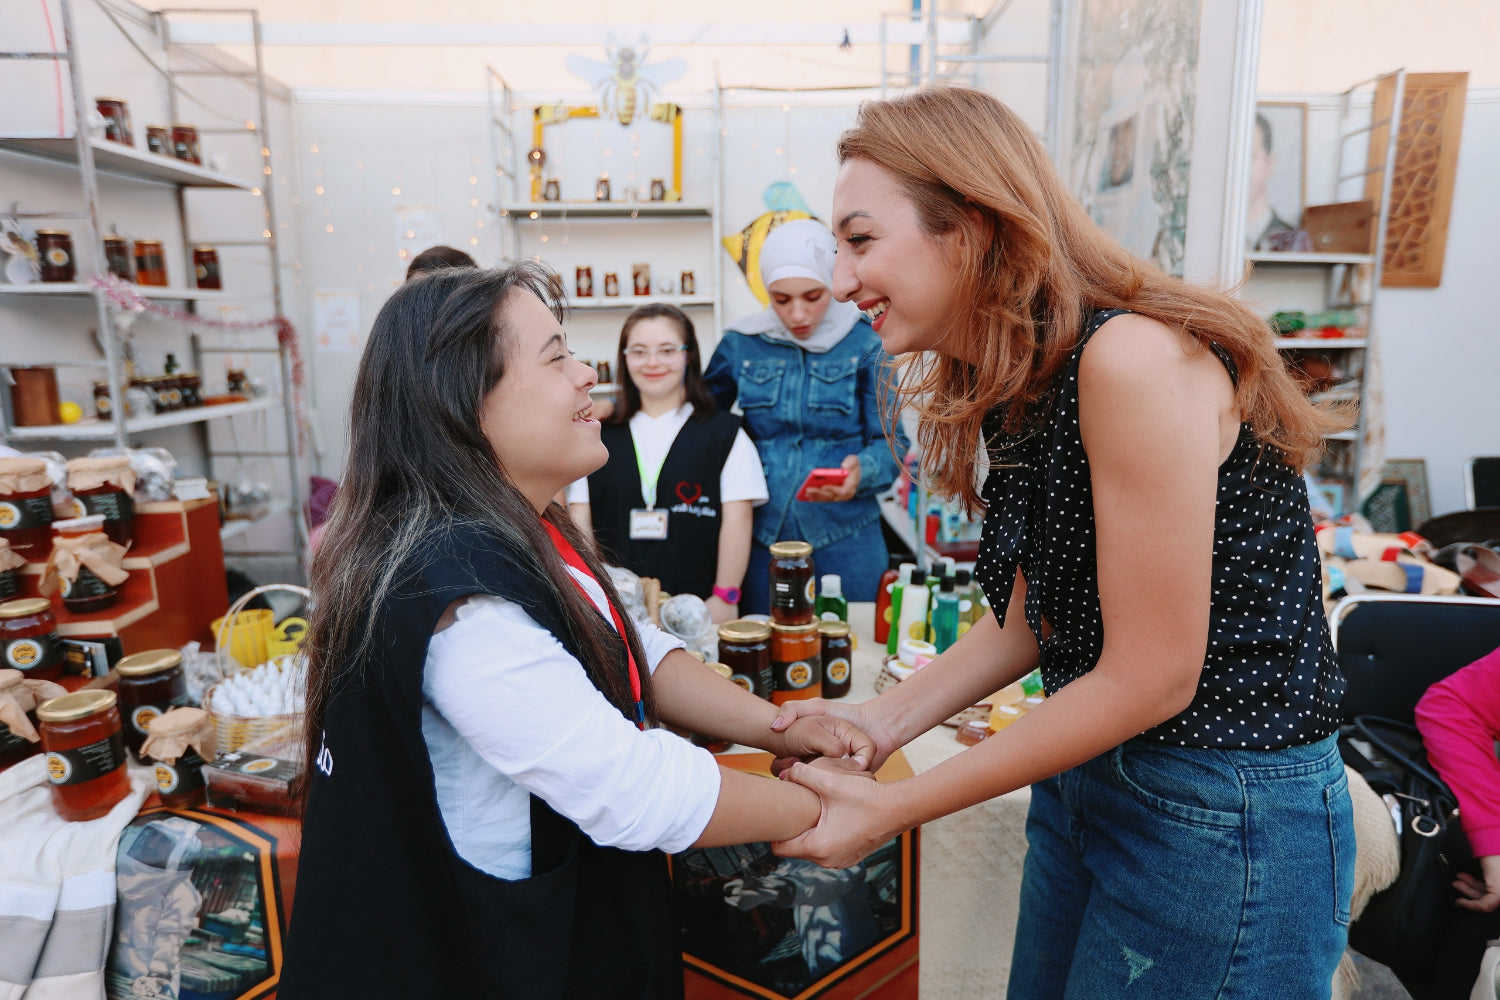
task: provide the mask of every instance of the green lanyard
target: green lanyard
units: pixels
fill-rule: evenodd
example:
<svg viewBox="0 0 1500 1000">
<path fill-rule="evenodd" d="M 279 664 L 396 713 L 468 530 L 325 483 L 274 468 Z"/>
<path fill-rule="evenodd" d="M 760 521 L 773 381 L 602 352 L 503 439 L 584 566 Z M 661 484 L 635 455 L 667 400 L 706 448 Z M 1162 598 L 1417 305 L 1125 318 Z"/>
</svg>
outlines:
<svg viewBox="0 0 1500 1000">
<path fill-rule="evenodd" d="M 665 453 L 656 464 L 654 470 L 648 470 L 638 444 L 632 434 L 632 444 L 634 449 L 641 487 L 642 496 L 647 509 L 654 509 L 658 482 L 666 457 Z"/>
</svg>

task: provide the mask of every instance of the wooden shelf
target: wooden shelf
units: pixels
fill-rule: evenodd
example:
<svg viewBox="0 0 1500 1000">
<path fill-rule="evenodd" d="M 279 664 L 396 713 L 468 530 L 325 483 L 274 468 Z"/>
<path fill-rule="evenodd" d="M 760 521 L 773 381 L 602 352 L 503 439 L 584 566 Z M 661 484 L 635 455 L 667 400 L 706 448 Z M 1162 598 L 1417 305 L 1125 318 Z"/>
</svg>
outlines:
<svg viewBox="0 0 1500 1000">
<path fill-rule="evenodd" d="M 0 294 L 52 297 L 92 297 L 94 293 L 93 286 L 81 283 L 37 283 L 28 284 L 0 284 Z M 143 298 L 159 300 L 200 301 L 231 300 L 233 296 L 222 290 L 131 285 L 132 289 Z"/>
<path fill-rule="evenodd" d="M 1370 254 L 1346 253 L 1301 253 L 1254 252 L 1246 254 L 1246 259 L 1252 263 L 1315 266 L 1324 266 L 1344 264 L 1371 264 L 1375 258 Z"/>
<path fill-rule="evenodd" d="M 168 427 L 203 422 L 270 410 L 281 405 L 278 398 L 264 398 L 247 402 L 198 407 L 146 417 L 134 417 L 126 419 L 126 431 L 129 435 Z M 8 435 L 11 440 L 110 440 L 114 434 L 114 423 L 91 418 L 71 424 L 64 424 L 9 428 Z"/>
<path fill-rule="evenodd" d="M 657 304 L 668 304 L 683 308 L 710 307 L 714 306 L 714 298 L 706 296 L 667 296 L 663 295 L 645 296 L 590 297 L 578 299 L 570 299 L 567 304 L 569 309 L 575 311 L 610 310 L 630 310 L 642 305 Z"/>
<path fill-rule="evenodd" d="M 90 139 L 97 170 L 135 179 L 192 187 L 252 190 L 256 185 L 185 161 L 104 139 Z M 70 136 L 33 138 L 23 137 L 0 137 L 0 147 L 73 164 L 78 164 L 76 139 Z"/>
<path fill-rule="evenodd" d="M 1312 338 L 1277 337 L 1274 341 L 1274 346 L 1280 349 L 1314 350 L 1335 349 L 1363 349 L 1368 347 L 1368 340 L 1361 338 Z"/>
<path fill-rule="evenodd" d="M 604 202 L 573 202 L 508 203 L 502 206 L 502 212 L 513 216 L 520 222 L 534 219 L 563 217 L 578 218 L 621 219 L 672 217 L 703 218 L 711 217 L 711 207 L 703 204 L 680 202 L 624 202 L 616 201 Z"/>
</svg>

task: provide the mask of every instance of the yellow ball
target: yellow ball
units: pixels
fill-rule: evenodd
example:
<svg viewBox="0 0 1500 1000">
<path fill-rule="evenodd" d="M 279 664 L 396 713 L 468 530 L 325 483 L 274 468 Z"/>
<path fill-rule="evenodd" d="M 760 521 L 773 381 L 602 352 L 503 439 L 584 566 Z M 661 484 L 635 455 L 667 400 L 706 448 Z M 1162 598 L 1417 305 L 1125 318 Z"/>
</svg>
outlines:
<svg viewBox="0 0 1500 1000">
<path fill-rule="evenodd" d="M 59 404 L 59 415 L 62 423 L 67 424 L 71 424 L 77 422 L 83 418 L 83 411 L 79 404 L 71 401 L 65 401 Z"/>
</svg>

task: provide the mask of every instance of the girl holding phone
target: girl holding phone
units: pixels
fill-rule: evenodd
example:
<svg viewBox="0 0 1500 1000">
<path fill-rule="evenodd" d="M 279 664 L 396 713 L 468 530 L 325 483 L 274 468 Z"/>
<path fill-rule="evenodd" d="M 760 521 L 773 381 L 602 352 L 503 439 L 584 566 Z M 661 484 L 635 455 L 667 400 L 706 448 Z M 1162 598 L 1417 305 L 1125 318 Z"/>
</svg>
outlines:
<svg viewBox="0 0 1500 1000">
<path fill-rule="evenodd" d="M 827 226 L 812 220 L 795 220 L 774 228 L 759 254 L 761 275 L 771 298 L 770 306 L 733 324 L 718 345 L 706 371 L 707 384 L 722 409 L 738 404 L 765 471 L 770 500 L 755 510 L 753 543 L 740 612 L 765 613 L 769 603 L 769 545 L 781 540 L 801 540 L 813 545 L 817 572 L 839 574 L 849 601 L 871 601 L 888 560 L 876 497 L 895 480 L 906 442 L 895 423 L 895 397 L 886 354 L 867 319 L 850 303 L 834 301 L 832 290 L 835 242 Z M 842 469 L 842 478 L 822 472 L 807 482 L 814 470 Z M 895 447 L 885 438 L 888 427 L 898 435 Z"/>
<path fill-rule="evenodd" d="M 768 500 L 766 483 L 756 451 L 734 414 L 719 411 L 704 381 L 697 338 L 691 319 L 679 308 L 666 304 L 650 304 L 633 310 L 622 325 L 617 352 L 617 369 L 626 373 L 622 401 L 605 420 L 600 437 L 611 455 L 603 467 L 568 487 L 567 501 L 574 519 L 585 532 L 591 531 L 602 555 L 609 561 L 659 581 L 667 594 L 691 593 L 705 599 L 715 623 L 737 618 L 743 580 L 750 553 L 753 507 Z"/>
</svg>

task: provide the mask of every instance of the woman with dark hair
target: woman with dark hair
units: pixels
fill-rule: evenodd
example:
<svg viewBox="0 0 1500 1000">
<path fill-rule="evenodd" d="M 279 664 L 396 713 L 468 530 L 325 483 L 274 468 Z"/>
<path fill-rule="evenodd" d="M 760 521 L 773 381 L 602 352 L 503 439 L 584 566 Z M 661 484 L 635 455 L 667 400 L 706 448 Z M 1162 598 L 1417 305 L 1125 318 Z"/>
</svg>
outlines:
<svg viewBox="0 0 1500 1000">
<path fill-rule="evenodd" d="M 993 96 L 972 89 L 938 88 L 862 105 L 855 127 L 841 137 L 833 216 L 840 241 L 833 290 L 868 314 L 888 351 L 905 359 L 901 392 L 918 410 L 924 472 L 936 488 L 985 516 L 975 574 L 994 610 L 916 675 L 862 706 L 812 700 L 785 704 L 777 724 L 818 711 L 855 720 L 876 740 L 878 758 L 1040 665 L 1047 698 L 1018 721 L 915 779 L 875 786 L 792 765 L 789 774 L 823 796 L 821 825 L 778 851 L 835 866 L 851 864 L 899 831 L 1030 784 L 1026 858 L 1008 995 L 1019 998 L 1326 998 L 1346 941 L 1354 872 L 1353 814 L 1335 738 L 1343 683 L 1320 599 L 1319 555 L 1301 472 L 1344 416 L 1312 406 L 1285 370 L 1266 322 L 1230 295 L 1184 283 L 1133 257 L 1098 227 L 1069 193 L 1031 129 Z"/>
<path fill-rule="evenodd" d="M 817 798 L 807 791 L 717 767 L 711 755 L 657 726 L 659 722 L 792 754 L 868 757 L 868 742 L 850 726 L 801 728 L 787 740 L 769 731 L 774 708 L 707 669 L 667 635 L 624 618 L 610 579 L 553 496 L 606 459 L 587 396 L 595 375 L 569 353 L 550 274 L 529 263 L 502 270 L 447 269 L 399 287 L 375 319 L 353 392 L 348 467 L 312 571 L 314 615 L 308 649 L 306 797 L 296 901 L 279 991 L 286 998 L 345 996 L 680 998 L 683 985 L 663 851 L 791 836 L 817 820 Z"/>
<path fill-rule="evenodd" d="M 449 268 L 472 268 L 476 266 L 474 259 L 467 253 L 458 249 L 444 245 L 435 245 L 416 255 L 409 264 L 406 274 L 406 281 L 436 271 Z"/>
<path fill-rule="evenodd" d="M 617 349 L 617 366 L 625 375 L 622 400 L 602 428 L 601 438 L 611 456 L 603 467 L 569 487 L 567 499 L 575 521 L 594 536 L 604 558 L 644 576 L 658 578 L 667 594 L 692 593 L 706 600 L 715 623 L 735 619 L 750 551 L 753 506 L 767 500 L 766 482 L 756 450 L 733 414 L 718 411 L 701 371 L 701 358 L 693 323 L 681 309 L 668 304 L 649 304 L 633 310 L 623 324 Z"/>
</svg>

